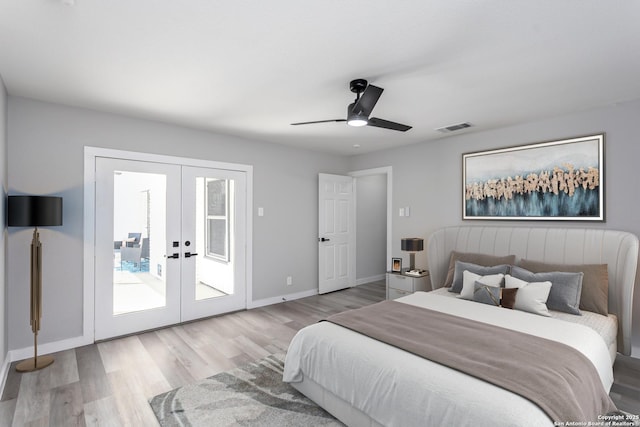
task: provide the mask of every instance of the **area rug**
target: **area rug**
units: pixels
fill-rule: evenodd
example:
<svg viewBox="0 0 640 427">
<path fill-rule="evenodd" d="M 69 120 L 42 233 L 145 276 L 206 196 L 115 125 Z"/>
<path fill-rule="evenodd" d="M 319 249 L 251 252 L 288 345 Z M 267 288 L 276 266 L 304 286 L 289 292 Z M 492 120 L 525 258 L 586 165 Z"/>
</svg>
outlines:
<svg viewBox="0 0 640 427">
<path fill-rule="evenodd" d="M 293 426 L 344 426 L 340 422 L 288 384 L 282 381 L 284 355 L 273 355 L 254 363 L 215 375 L 197 383 L 188 385 L 156 396 L 150 400 L 150 404 L 161 426 L 166 427 L 173 426 L 214 427 L 231 426 L 276 426 L 280 427 Z"/>
</svg>

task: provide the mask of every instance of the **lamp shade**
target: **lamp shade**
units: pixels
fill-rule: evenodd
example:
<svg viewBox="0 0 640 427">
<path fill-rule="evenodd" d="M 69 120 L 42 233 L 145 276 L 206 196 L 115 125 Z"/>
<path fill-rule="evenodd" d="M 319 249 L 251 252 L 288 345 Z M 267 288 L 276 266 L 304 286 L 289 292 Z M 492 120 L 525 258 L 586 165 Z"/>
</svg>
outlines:
<svg viewBox="0 0 640 427">
<path fill-rule="evenodd" d="M 423 251 L 423 243 L 425 241 L 421 238 L 402 238 L 401 243 L 401 249 L 404 251 L 412 252 Z"/>
<path fill-rule="evenodd" d="M 8 226 L 36 227 L 41 226 L 60 226 L 63 224 L 62 211 L 62 198 L 51 196 L 8 196 Z"/>
</svg>

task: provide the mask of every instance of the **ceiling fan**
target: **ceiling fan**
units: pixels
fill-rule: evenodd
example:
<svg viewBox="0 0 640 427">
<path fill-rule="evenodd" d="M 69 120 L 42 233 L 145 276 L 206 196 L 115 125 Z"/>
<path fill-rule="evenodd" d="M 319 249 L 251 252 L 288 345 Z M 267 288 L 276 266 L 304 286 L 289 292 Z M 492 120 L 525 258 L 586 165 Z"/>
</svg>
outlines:
<svg viewBox="0 0 640 427">
<path fill-rule="evenodd" d="M 373 117 L 369 117 L 384 89 L 370 84 L 364 79 L 355 79 L 350 82 L 350 90 L 357 95 L 355 101 L 348 106 L 346 119 L 335 119 L 294 123 L 290 125 L 301 125 L 334 122 L 347 122 L 348 125 L 357 127 L 364 126 L 370 126 L 405 132 L 413 127 L 410 126 Z"/>
</svg>

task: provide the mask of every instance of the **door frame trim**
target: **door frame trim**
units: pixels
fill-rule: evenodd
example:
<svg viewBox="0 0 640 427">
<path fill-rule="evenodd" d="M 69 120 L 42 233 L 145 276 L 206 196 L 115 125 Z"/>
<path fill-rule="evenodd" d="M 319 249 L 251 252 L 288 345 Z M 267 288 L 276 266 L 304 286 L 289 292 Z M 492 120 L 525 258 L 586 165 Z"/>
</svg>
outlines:
<svg viewBox="0 0 640 427">
<path fill-rule="evenodd" d="M 94 250 L 95 242 L 95 202 L 96 184 L 95 163 L 97 157 L 104 157 L 120 159 L 172 164 L 239 171 L 246 173 L 246 262 L 245 266 L 246 288 L 246 297 L 245 306 L 250 307 L 253 296 L 252 290 L 253 278 L 252 262 L 253 253 L 252 249 L 253 225 L 253 166 L 249 165 L 173 156 L 96 147 L 90 146 L 84 146 L 84 182 L 83 245 L 84 249 L 83 264 L 83 341 L 87 343 L 95 342 L 95 254 Z"/>
</svg>

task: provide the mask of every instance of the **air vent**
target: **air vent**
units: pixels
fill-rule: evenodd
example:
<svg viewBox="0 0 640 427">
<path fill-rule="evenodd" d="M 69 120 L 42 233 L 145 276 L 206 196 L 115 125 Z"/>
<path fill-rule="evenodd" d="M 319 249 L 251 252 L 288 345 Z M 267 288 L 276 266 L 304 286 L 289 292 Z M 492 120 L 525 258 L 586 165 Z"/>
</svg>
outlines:
<svg viewBox="0 0 640 427">
<path fill-rule="evenodd" d="M 473 125 L 467 122 L 463 122 L 465 123 L 461 123 L 447 126 L 435 129 L 437 131 L 443 133 L 448 133 L 457 131 L 468 128 L 472 126 Z"/>
</svg>

